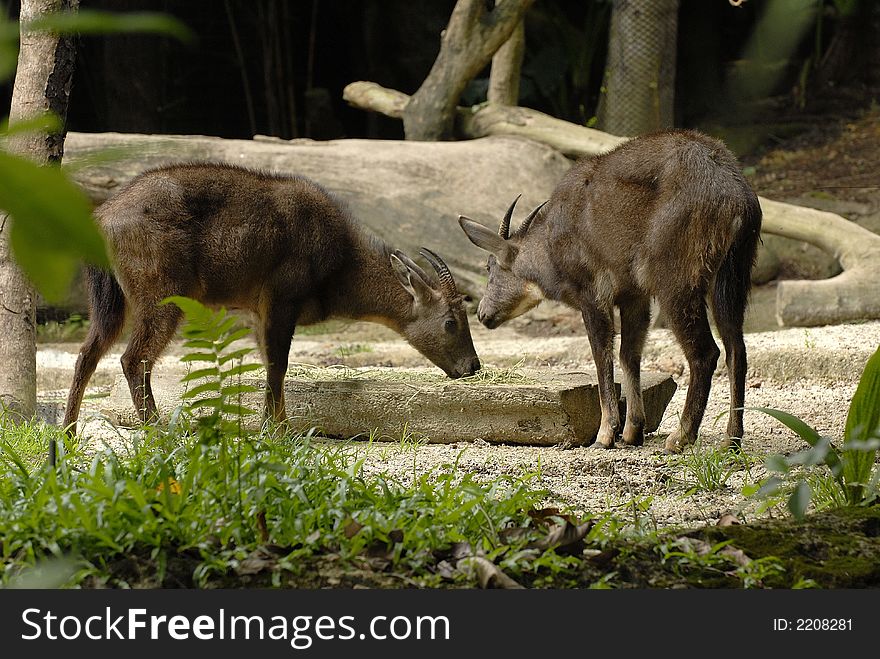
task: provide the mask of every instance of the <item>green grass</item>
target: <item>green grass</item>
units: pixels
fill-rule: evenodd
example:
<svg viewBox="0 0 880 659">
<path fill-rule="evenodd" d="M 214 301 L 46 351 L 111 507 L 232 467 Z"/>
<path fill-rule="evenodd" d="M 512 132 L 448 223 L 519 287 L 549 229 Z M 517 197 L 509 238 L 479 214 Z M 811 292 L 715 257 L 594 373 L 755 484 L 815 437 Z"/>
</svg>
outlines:
<svg viewBox="0 0 880 659">
<path fill-rule="evenodd" d="M 315 447 L 308 435 L 274 437 L 269 434 L 247 436 L 235 441 L 210 441 L 203 433 L 173 434 L 157 429 L 150 430 L 125 456 L 107 450 L 89 458 L 75 451 L 63 455 L 54 473 L 41 458 L 52 427 L 38 426 L 4 434 L 6 441 L 0 451 L 0 522 L 5 530 L 1 549 L 5 582 L 48 558 L 66 558 L 75 567 L 66 584 L 129 586 L 118 573 L 118 563 L 130 556 L 142 557 L 155 567 L 154 579 L 163 582 L 163 570 L 181 556 L 190 557 L 193 585 L 204 586 L 231 574 L 259 546 L 281 547 L 270 575 L 295 574 L 313 558 L 330 555 L 347 565 L 378 555 L 401 571 L 431 584 L 439 580 L 428 568 L 437 565 L 436 553 L 465 542 L 477 552 L 503 557 L 542 535 L 527 514 L 546 494 L 532 486 L 529 478 L 503 478 L 482 485 L 452 465 L 417 476 L 412 484 L 403 484 L 384 474 L 364 476 L 361 462 L 344 442 L 338 447 Z M 520 556 L 513 564 L 526 571 L 537 558 L 553 566 L 553 551 L 545 556 Z M 524 530 L 514 543 L 503 539 L 512 527 Z"/>
<path fill-rule="evenodd" d="M 746 472 L 746 481 L 751 482 L 751 469 L 754 461 L 744 452 L 733 452 L 727 449 L 705 448 L 699 442 L 685 448 L 681 454 L 668 457 L 668 463 L 674 473 L 673 481 L 691 490 L 711 492 L 727 489 L 730 478 L 738 472 Z"/>
<path fill-rule="evenodd" d="M 877 459 L 880 455 L 880 347 L 878 347 L 865 366 L 848 410 L 842 441 L 835 442 L 798 417 L 783 411 L 766 408 L 753 408 L 778 420 L 804 440 L 809 447 L 790 455 L 769 455 L 765 461 L 765 467 L 774 474 L 766 479 L 754 493 L 758 496 L 777 497 L 780 491 L 786 491 L 789 511 L 798 519 L 803 518 L 815 495 L 819 495 L 819 506 L 840 506 L 842 502 L 849 506 L 872 505 L 880 498 L 880 470 L 877 466 Z"/>
<path fill-rule="evenodd" d="M 712 587 L 789 587 L 806 578 L 825 584 L 819 568 L 785 569 L 798 554 L 775 543 L 757 543 L 768 531 L 747 534 L 747 527 L 710 527 L 700 532 L 653 528 L 642 519 L 651 501 L 635 501 L 628 509 L 578 520 L 564 511 L 540 508 L 547 499 L 536 473 L 485 481 L 461 469 L 455 461 L 428 472 L 413 471 L 405 483 L 385 473 L 365 473 L 362 444 L 315 441 L 311 435 L 270 432 L 238 435 L 183 417 L 173 429 L 147 428 L 134 432 L 129 449 L 88 453 L 67 442 L 57 428 L 36 424 L 21 426 L 3 425 L 0 452 L 0 585 L 110 587 L 314 587 L 366 585 L 372 587 L 475 587 L 480 577 L 455 567 L 462 553 L 484 556 L 511 577 L 527 587 L 669 587 L 676 585 Z M 860 574 L 868 574 L 877 557 L 854 535 Z M 54 471 L 45 462 L 45 447 L 53 434 L 65 448 Z M 570 535 L 584 521 L 592 522 L 583 538 L 568 544 L 547 543 L 550 536 Z M 803 537 L 802 526 L 790 529 L 793 539 Z M 743 563 L 740 548 L 752 561 Z M 854 520 L 857 529 L 869 522 Z"/>
<path fill-rule="evenodd" d="M 346 358 L 352 355 L 357 354 L 370 353 L 374 351 L 373 347 L 369 344 L 357 343 L 352 344 L 347 344 L 340 346 L 335 350 L 336 354 L 342 358 Z"/>
<path fill-rule="evenodd" d="M 111 587 L 352 587 L 475 586 L 481 579 L 472 557 L 529 587 L 669 587 L 676 585 L 751 587 L 820 583 L 812 566 L 794 572 L 774 556 L 780 544 L 743 546 L 753 560 L 746 562 L 730 536 L 748 529 L 705 529 L 705 541 L 690 532 L 687 539 L 650 523 L 651 498 L 633 499 L 618 516 L 612 512 L 584 520 L 564 510 L 538 508 L 550 495 L 539 487 L 539 475 L 526 473 L 486 481 L 459 468 L 458 459 L 421 474 L 414 464 L 405 481 L 382 472 L 366 472 L 362 444 L 315 442 L 312 435 L 267 425 L 258 433 L 245 432 L 239 420 L 249 412 L 241 404 L 242 376 L 257 366 L 241 362 L 253 349 L 234 347 L 247 333 L 223 310 L 212 312 L 191 300 L 175 299 L 188 316 L 183 332 L 189 352 L 182 359 L 200 366 L 187 374 L 186 403 L 169 426 L 137 429 L 121 451 L 77 446 L 56 428 L 37 423 L 15 425 L 0 416 L 0 585 Z M 727 453 L 695 450 L 677 464 L 693 488 L 722 489 L 734 471 L 750 467 Z M 855 568 L 829 578 L 845 586 L 853 573 L 859 584 L 873 584 L 876 553 L 863 548 Z M 516 367 L 486 370 L 466 383 L 529 381 Z M 329 370 L 343 378 L 385 375 L 401 380 L 400 372 L 303 368 L 324 378 Z M 408 427 L 399 438 L 398 451 L 418 452 L 420 441 Z M 59 442 L 59 462 L 54 469 L 44 459 L 51 438 Z"/>
<path fill-rule="evenodd" d="M 33 468 L 47 457 L 50 438 L 54 437 L 63 443 L 68 440 L 56 428 L 37 421 L 30 421 L 17 424 L 0 412 L 0 461 L 7 467 L 16 468 L 16 462 L 28 469 Z"/>
<path fill-rule="evenodd" d="M 364 475 L 364 460 L 347 444 L 314 446 L 310 433 L 295 433 L 266 425 L 261 433 L 244 433 L 240 419 L 251 412 L 241 404 L 241 395 L 254 390 L 241 377 L 260 366 L 242 362 L 253 350 L 239 342 L 250 333 L 223 309 L 212 311 L 192 299 L 173 297 L 162 302 L 179 305 L 187 317 L 182 330 L 188 352 L 180 360 L 195 367 L 181 380 L 187 384 L 183 406 L 168 428 L 145 428 L 133 433 L 134 442 L 123 455 L 108 449 L 89 456 L 67 441 L 58 429 L 37 424 L 20 426 L 5 425 L 0 451 L 0 528 L 5 529 L 0 548 L 4 583 L 46 584 L 47 573 L 56 585 L 122 586 L 169 585 L 185 586 L 242 585 L 242 580 L 258 578 L 257 585 L 315 586 L 316 564 L 357 572 L 368 581 L 389 568 L 409 584 L 436 585 L 443 579 L 474 580 L 463 571 L 439 570 L 445 556 L 478 555 L 503 561 L 507 571 L 535 578 L 542 572 L 565 569 L 569 559 L 556 555 L 554 546 L 529 547 L 549 532 L 528 515 L 547 494 L 533 487 L 530 475 L 481 483 L 452 464 L 414 476 L 405 484 L 383 473 Z M 42 457 L 53 435 L 61 449 L 57 467 L 50 467 Z M 399 440 L 402 451 L 414 442 L 408 430 Z M 336 370 L 349 378 L 352 370 Z"/>
</svg>

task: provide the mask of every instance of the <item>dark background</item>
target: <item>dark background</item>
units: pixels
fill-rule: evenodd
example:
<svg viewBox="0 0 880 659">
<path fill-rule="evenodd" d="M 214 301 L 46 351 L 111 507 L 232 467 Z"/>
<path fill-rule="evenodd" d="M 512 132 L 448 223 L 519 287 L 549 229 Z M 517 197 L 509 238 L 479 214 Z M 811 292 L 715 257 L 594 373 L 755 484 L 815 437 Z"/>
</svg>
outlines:
<svg viewBox="0 0 880 659">
<path fill-rule="evenodd" d="M 121 35 L 81 38 L 69 117 L 70 130 L 195 134 L 247 139 L 257 133 L 287 138 L 306 137 L 323 140 L 342 137 L 403 138 L 401 122 L 350 108 L 342 99 L 343 86 L 355 80 L 368 80 L 412 94 L 429 71 L 439 47 L 439 36 L 455 3 L 450 0 L 82 0 L 81 7 L 117 11 L 153 10 L 169 13 L 184 22 L 198 37 L 190 44 L 152 35 Z M 583 125 L 595 114 L 604 65 L 611 0 L 539 0 L 527 14 L 527 46 L 520 103 Z M 754 112 L 742 110 L 748 99 L 724 97 L 724 81 L 738 60 L 767 0 L 750 0 L 737 9 L 724 0 L 681 0 L 678 31 L 676 125 L 686 127 L 754 120 Z M 817 2 L 823 6 L 821 30 L 809 30 L 790 59 L 779 64 L 784 72 L 772 94 L 781 95 L 783 107 L 796 107 L 798 75 L 805 61 L 827 50 L 836 35 L 853 52 L 867 54 L 832 81 L 867 86 L 878 63 L 869 59 L 876 49 L 878 3 L 863 1 L 864 15 L 853 35 L 844 34 L 834 1 Z M 467 89 L 464 104 L 485 100 L 486 72 Z M 12 83 L 0 87 L 0 101 L 8 108 Z M 6 2 L 6 14 L 15 19 L 18 2 Z M 857 92 L 856 105 L 870 103 L 870 94 Z"/>
</svg>

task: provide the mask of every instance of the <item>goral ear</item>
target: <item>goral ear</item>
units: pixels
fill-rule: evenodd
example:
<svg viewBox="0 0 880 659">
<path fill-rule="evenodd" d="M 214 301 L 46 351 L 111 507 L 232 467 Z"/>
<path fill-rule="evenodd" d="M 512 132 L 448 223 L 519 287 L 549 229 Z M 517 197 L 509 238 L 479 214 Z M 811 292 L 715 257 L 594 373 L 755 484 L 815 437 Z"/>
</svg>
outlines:
<svg viewBox="0 0 880 659">
<path fill-rule="evenodd" d="M 409 278 L 408 274 L 410 269 L 407 266 L 395 252 L 390 255 L 390 262 L 394 273 L 403 287 L 409 289 L 410 287 Z"/>
<path fill-rule="evenodd" d="M 429 282 L 425 281 L 424 275 L 424 271 L 417 267 L 411 267 L 407 262 L 402 259 L 395 253 L 391 253 L 390 258 L 392 268 L 401 284 L 410 294 L 413 298 L 415 302 L 425 304 L 433 300 L 436 295 Z"/>
<path fill-rule="evenodd" d="M 478 247 L 495 255 L 502 265 L 509 265 L 515 259 L 516 249 L 512 244 L 493 231 L 481 224 L 461 214 L 458 219 L 461 227 L 471 242 Z"/>
</svg>

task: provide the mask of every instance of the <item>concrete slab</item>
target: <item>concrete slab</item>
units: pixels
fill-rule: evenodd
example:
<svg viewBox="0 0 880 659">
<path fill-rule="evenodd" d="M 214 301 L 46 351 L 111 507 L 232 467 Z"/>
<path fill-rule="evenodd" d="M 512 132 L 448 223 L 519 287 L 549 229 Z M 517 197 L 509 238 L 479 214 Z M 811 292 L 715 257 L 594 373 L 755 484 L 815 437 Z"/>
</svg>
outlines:
<svg viewBox="0 0 880 659">
<path fill-rule="evenodd" d="M 307 377 L 288 377 L 285 386 L 287 413 L 295 425 L 303 428 L 316 427 L 326 436 L 394 441 L 407 437 L 432 443 L 449 443 L 481 440 L 492 443 L 577 446 L 592 443 L 598 431 L 600 416 L 595 372 L 590 370 L 561 372 L 541 371 L 519 371 L 513 382 L 497 383 L 490 381 L 450 381 L 431 372 L 402 369 L 309 368 Z M 642 381 L 648 433 L 656 430 L 677 385 L 669 375 L 644 371 Z M 120 425 L 135 425 L 137 420 L 124 378 L 119 377 L 102 405 L 102 412 Z M 167 414 L 178 405 L 184 388 L 173 375 L 153 377 L 153 387 L 160 412 Z M 263 403 L 260 393 L 246 395 L 242 403 L 258 410 Z M 259 426 L 260 418 L 245 419 L 246 425 Z M 244 382 L 262 387 L 262 380 L 252 379 Z M 625 400 L 621 400 L 621 415 L 625 409 Z"/>
</svg>

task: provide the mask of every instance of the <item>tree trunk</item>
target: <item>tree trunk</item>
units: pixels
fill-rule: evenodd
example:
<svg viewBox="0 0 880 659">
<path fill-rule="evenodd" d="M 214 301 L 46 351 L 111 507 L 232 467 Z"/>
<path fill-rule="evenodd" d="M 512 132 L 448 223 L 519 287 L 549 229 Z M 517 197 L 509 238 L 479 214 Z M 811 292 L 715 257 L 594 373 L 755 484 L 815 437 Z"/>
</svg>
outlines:
<svg viewBox="0 0 880 659">
<path fill-rule="evenodd" d="M 490 104 L 498 104 L 512 106 L 518 105 L 519 99 L 521 68 L 525 51 L 525 32 L 524 21 L 521 20 L 508 40 L 499 49 L 493 57 L 488 88 L 487 99 Z"/>
<path fill-rule="evenodd" d="M 458 0 L 446 28 L 442 34 L 440 51 L 430 72 L 419 89 L 411 98 L 403 113 L 405 135 L 408 140 L 434 141 L 451 139 L 453 135 L 454 121 L 459 98 L 469 82 L 486 66 L 504 42 L 508 40 L 534 0 L 500 0 L 493 9 L 487 11 L 486 0 Z"/>
<path fill-rule="evenodd" d="M 71 37 L 63 37 L 47 32 L 27 31 L 27 23 L 50 13 L 77 10 L 80 0 L 22 0 L 20 13 L 21 29 L 20 49 L 10 112 L 10 124 L 50 112 L 65 120 L 74 66 L 74 45 Z M 0 213 L 0 402 L 26 419 L 33 416 L 36 405 L 35 291 L 12 258 L 9 240 L 9 217 Z M 44 164 L 59 163 L 63 154 L 64 130 L 57 134 L 34 132 L 17 136 L 9 141 L 9 150 Z"/>
<path fill-rule="evenodd" d="M 816 79 L 817 86 L 820 92 L 829 87 L 842 86 L 855 80 L 866 80 L 870 68 L 876 68 L 870 64 L 876 61 L 871 59 L 872 36 L 876 33 L 876 24 L 873 17 L 877 14 L 876 2 L 866 2 L 862 0 L 844 10 L 838 7 L 839 18 L 830 43 L 819 64 Z"/>
<path fill-rule="evenodd" d="M 604 90 L 600 101 L 599 120 L 603 130 L 612 134 L 632 136 L 674 126 L 674 96 L 676 57 L 678 0 L 614 0 L 613 4 Z"/>
</svg>

